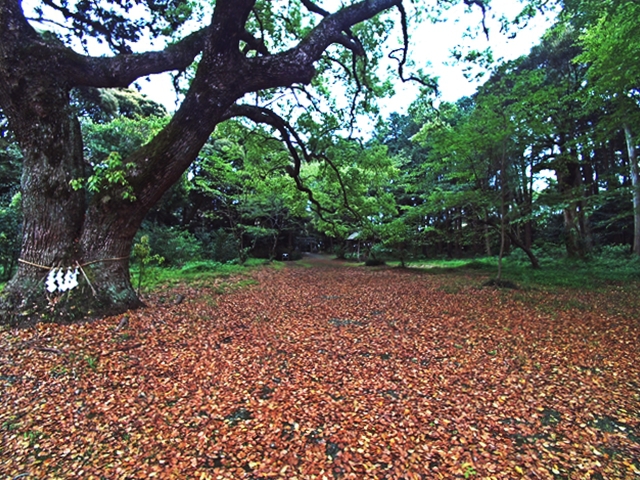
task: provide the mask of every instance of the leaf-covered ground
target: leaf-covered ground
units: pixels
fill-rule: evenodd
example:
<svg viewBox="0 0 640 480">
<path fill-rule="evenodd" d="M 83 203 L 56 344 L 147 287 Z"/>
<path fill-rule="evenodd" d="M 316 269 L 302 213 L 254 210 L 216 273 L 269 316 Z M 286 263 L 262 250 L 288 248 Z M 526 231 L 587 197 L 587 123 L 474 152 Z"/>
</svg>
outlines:
<svg viewBox="0 0 640 480">
<path fill-rule="evenodd" d="M 311 267 L 292 265 L 280 270 L 266 268 L 253 272 L 254 282 L 224 292 L 218 287 L 179 290 L 187 298 L 176 306 L 171 302 L 130 313 L 127 326 L 121 316 L 73 326 L 41 325 L 33 329 L 3 331 L 0 335 L 0 477 L 5 478 L 248 478 L 333 479 L 532 478 L 601 479 L 640 478 L 640 429 L 639 302 L 636 288 L 618 286 L 599 292 L 506 291 L 479 287 L 482 278 L 393 269 L 356 268 L 324 262 Z"/>
</svg>

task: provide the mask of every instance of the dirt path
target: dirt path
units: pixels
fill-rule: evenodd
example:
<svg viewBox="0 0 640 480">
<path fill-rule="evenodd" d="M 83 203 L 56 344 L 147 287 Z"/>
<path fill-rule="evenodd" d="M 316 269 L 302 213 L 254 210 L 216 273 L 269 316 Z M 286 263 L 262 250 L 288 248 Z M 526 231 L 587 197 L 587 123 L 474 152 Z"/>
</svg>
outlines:
<svg viewBox="0 0 640 480">
<path fill-rule="evenodd" d="M 478 288 L 478 278 L 348 266 L 323 257 L 308 257 L 281 270 L 266 268 L 254 273 L 256 284 L 220 295 L 217 290 L 190 291 L 181 305 L 150 308 L 128 314 L 128 326 L 118 329 L 122 316 L 76 326 L 41 325 L 34 329 L 0 333 L 0 417 L 1 433 L 0 476 L 28 478 L 183 478 L 319 478 L 395 479 L 406 478 L 527 478 L 572 479 L 633 478 L 640 469 L 638 317 L 624 294 L 507 292 Z"/>
<path fill-rule="evenodd" d="M 303 253 L 303 262 L 316 266 L 329 267 L 351 266 L 355 266 L 355 263 L 344 260 L 337 259 L 332 255 L 321 254 L 307 253 Z"/>
</svg>

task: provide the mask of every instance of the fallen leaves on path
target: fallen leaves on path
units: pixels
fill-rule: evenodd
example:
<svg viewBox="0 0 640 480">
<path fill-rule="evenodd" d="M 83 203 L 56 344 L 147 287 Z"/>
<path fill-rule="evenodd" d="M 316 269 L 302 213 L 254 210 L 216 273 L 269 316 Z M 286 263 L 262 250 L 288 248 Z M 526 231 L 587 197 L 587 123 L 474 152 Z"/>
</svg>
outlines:
<svg viewBox="0 0 640 480">
<path fill-rule="evenodd" d="M 220 294 L 220 288 L 189 291 L 182 304 L 152 307 L 129 313 L 127 323 L 120 317 L 71 326 L 42 325 L 26 330 L 6 330 L 0 334 L 0 472 L 3 478 L 294 478 L 423 479 L 442 478 L 488 478 L 597 479 L 640 478 L 640 384 L 638 360 L 638 300 L 630 288 L 612 288 L 606 292 L 503 291 L 479 287 L 479 279 L 394 269 L 369 269 L 321 264 L 311 268 L 293 265 L 281 270 L 266 268 L 253 273 L 256 283 Z"/>
</svg>

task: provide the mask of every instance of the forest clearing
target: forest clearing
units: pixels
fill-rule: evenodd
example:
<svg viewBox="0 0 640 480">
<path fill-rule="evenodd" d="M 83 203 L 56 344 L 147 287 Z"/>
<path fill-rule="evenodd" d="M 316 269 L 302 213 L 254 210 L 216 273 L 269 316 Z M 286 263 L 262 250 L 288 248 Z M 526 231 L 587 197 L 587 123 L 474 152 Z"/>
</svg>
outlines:
<svg viewBox="0 0 640 480">
<path fill-rule="evenodd" d="M 638 284 L 612 285 L 595 290 L 533 288 L 516 290 L 481 287 L 487 277 L 472 271 L 432 273 L 427 269 L 367 268 L 339 262 L 308 259 L 279 268 L 263 267 L 220 283 L 182 285 L 147 298 L 148 307 L 96 321 L 66 325 L 41 323 L 21 330 L 4 327 L 0 335 L 0 432 L 0 473 L 3 478 L 252 478 L 345 479 L 484 478 L 603 479 L 636 478 L 640 471 L 640 368 L 638 364 Z"/>
</svg>

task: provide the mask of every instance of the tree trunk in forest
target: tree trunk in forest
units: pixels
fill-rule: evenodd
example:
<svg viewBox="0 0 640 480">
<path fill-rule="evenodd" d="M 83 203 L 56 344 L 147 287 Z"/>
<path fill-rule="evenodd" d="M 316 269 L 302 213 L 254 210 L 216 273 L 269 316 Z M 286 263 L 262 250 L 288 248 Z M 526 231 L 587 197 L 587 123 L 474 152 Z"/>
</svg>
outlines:
<svg viewBox="0 0 640 480">
<path fill-rule="evenodd" d="M 492 255 L 491 242 L 489 224 L 489 217 L 487 212 L 485 212 L 484 232 L 485 248 L 486 256 L 491 257 Z"/>
<path fill-rule="evenodd" d="M 509 225 L 505 225 L 504 231 L 505 233 L 505 242 L 504 250 L 506 250 L 507 245 L 507 239 L 516 247 L 521 249 L 527 256 L 531 262 L 532 268 L 537 269 L 541 267 L 539 261 L 533 252 L 531 248 L 528 248 L 518 236 L 512 230 Z M 501 225 L 496 225 L 493 223 L 488 221 L 484 224 L 488 228 L 489 226 L 496 229 L 501 236 L 503 230 Z"/>
<path fill-rule="evenodd" d="M 564 196 L 566 204 L 563 210 L 565 243 L 567 255 L 572 258 L 584 258 L 592 246 L 589 224 L 584 209 L 584 191 L 580 166 L 574 159 L 574 153 L 570 152 L 560 156 L 564 158 L 556 171 L 560 193 Z"/>
<path fill-rule="evenodd" d="M 17 272 L 4 289 L 0 313 L 0 320 L 14 324 L 28 319 L 51 320 L 68 320 L 98 313 L 118 312 L 141 304 L 130 285 L 128 267 L 129 250 L 135 231 L 120 242 L 87 229 L 86 193 L 82 190 L 76 191 L 69 185 L 72 180 L 85 178 L 85 166 L 80 126 L 69 103 L 69 89 L 58 77 L 58 58 L 45 52 L 38 62 L 23 62 L 19 66 L 2 64 L 2 77 L 12 79 L 22 76 L 32 77 L 32 81 L 25 85 L 15 80 L 0 86 L 0 96 L 4 110 L 21 145 L 23 154 L 23 174 L 21 180 L 23 220 L 21 253 Z M 52 267 L 74 268 L 78 265 L 83 265 L 82 269 L 91 285 L 80 275 L 78 288 L 63 293 L 44 291 L 44 280 Z M 94 223 L 100 224 L 105 219 L 93 218 Z M 96 290 L 96 295 L 90 293 L 92 288 Z M 114 223 L 115 232 L 120 227 Z M 106 259 L 110 261 L 89 263 Z"/>
<path fill-rule="evenodd" d="M 109 213 L 100 211 L 86 212 L 84 205 L 85 192 L 72 190 L 68 182 L 74 178 L 82 178 L 79 174 L 82 167 L 78 152 L 82 151 L 78 130 L 73 129 L 72 138 L 62 144 L 72 147 L 67 150 L 50 151 L 25 149 L 25 163 L 29 164 L 37 154 L 41 155 L 22 177 L 22 202 L 24 217 L 20 263 L 18 271 L 3 291 L 4 303 L 0 315 L 11 318 L 9 323 L 18 323 L 25 319 L 58 320 L 70 320 L 96 314 L 118 313 L 141 304 L 130 284 L 128 267 L 130 250 L 139 222 L 132 223 L 126 212 Z M 79 288 L 65 292 L 45 292 L 43 280 L 52 266 L 73 270 L 80 265 Z"/>
<path fill-rule="evenodd" d="M 84 190 L 74 191 L 69 181 L 85 176 L 81 136 L 78 123 L 68 107 L 51 102 L 46 104 L 50 109 L 39 116 L 33 115 L 35 132 L 22 140 L 25 167 L 21 182 L 23 212 L 22 249 L 18 271 L 3 292 L 4 299 L 0 315 L 11 323 L 17 323 L 29 319 L 50 320 L 71 320 L 88 316 L 118 313 L 142 305 L 131 285 L 129 277 L 129 256 L 133 239 L 143 217 L 142 211 L 137 215 L 118 206 L 116 199 L 106 200 L 104 196 L 100 205 L 87 208 Z M 66 269 L 80 268 L 79 287 L 65 292 L 45 292 L 44 279 L 53 267 Z"/>
<path fill-rule="evenodd" d="M 533 196 L 534 170 L 533 166 L 535 157 L 535 149 L 532 149 L 530 174 L 528 176 L 526 166 L 524 169 L 523 189 L 525 198 L 524 203 L 525 207 L 524 212 L 525 217 L 527 218 L 524 225 L 524 244 L 526 248 L 530 250 L 533 245 Z"/>
<path fill-rule="evenodd" d="M 530 261 L 532 268 L 536 269 L 540 268 L 540 264 L 537 258 L 530 247 L 529 247 L 519 239 L 517 235 L 513 233 L 510 229 L 507 229 L 507 234 L 514 245 L 524 251 Z"/>
<path fill-rule="evenodd" d="M 634 220 L 633 253 L 636 255 L 640 255 L 640 174 L 636 149 L 635 139 L 633 133 L 629 124 L 624 124 L 624 129 L 630 167 L 630 172 L 632 184 L 633 212 Z"/>
<path fill-rule="evenodd" d="M 506 137 L 503 141 L 502 150 L 500 169 L 500 184 L 501 192 L 500 215 L 500 236 L 501 240 L 499 254 L 498 263 L 497 282 L 501 282 L 503 257 L 505 252 L 506 232 L 506 185 L 507 177 L 505 169 L 506 167 Z"/>
</svg>

